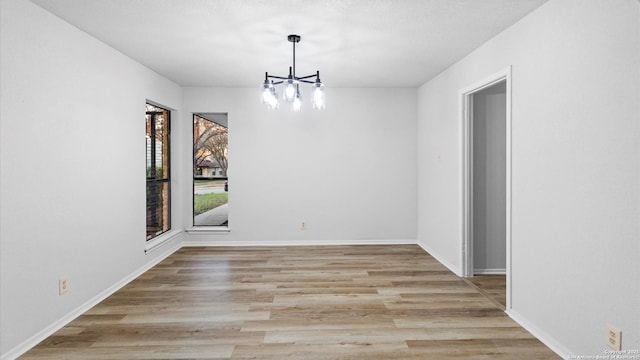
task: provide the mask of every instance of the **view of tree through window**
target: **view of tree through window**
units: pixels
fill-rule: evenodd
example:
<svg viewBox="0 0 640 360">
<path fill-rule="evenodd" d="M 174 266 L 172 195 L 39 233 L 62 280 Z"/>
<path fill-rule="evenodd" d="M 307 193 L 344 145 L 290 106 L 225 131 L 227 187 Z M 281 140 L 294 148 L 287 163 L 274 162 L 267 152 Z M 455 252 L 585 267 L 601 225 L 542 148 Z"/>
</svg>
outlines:
<svg viewBox="0 0 640 360">
<path fill-rule="evenodd" d="M 228 197 L 229 185 L 227 176 L 228 166 L 228 141 L 227 114 L 217 113 L 193 114 L 193 173 L 194 189 L 193 202 L 194 226 L 228 226 Z"/>
<path fill-rule="evenodd" d="M 168 110 L 148 104 L 146 104 L 146 201 L 146 238 L 149 240 L 167 231 L 171 228 L 170 201 L 170 154 L 169 143 L 170 113 Z"/>
</svg>

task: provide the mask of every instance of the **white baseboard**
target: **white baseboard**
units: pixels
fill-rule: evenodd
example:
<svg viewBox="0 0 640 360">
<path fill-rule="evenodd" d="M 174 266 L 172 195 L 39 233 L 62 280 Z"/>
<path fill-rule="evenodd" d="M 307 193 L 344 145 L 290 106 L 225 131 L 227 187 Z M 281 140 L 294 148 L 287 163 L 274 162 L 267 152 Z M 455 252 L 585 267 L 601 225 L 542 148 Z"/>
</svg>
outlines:
<svg viewBox="0 0 640 360">
<path fill-rule="evenodd" d="M 474 269 L 474 275 L 506 275 L 506 269 L 504 268 L 500 268 L 496 269 Z"/>
<path fill-rule="evenodd" d="M 452 264 L 444 258 L 434 251 L 428 246 L 422 242 L 418 241 L 417 244 L 418 245 L 424 250 L 437 260 L 455 274 L 460 277 L 462 277 L 462 272 L 460 268 Z"/>
<path fill-rule="evenodd" d="M 0 360 L 12 360 L 22 355 L 42 341 L 53 334 L 78 317 L 102 301 L 151 268 L 156 265 L 179 249 L 180 249 L 182 244 L 179 242 L 167 248 L 163 254 L 152 260 L 135 271 L 111 286 L 77 308 L 18 345 L 1 356 Z"/>
<path fill-rule="evenodd" d="M 530 323 L 526 318 L 522 316 L 512 309 L 506 311 L 507 315 L 521 326 L 528 331 L 534 336 L 558 355 L 564 359 L 568 359 L 571 355 L 571 352 L 563 346 L 555 339 L 547 333 L 536 326 Z"/>
<path fill-rule="evenodd" d="M 187 247 L 208 246 L 234 246 L 243 247 L 254 246 L 258 247 L 279 246 L 316 246 L 339 245 L 396 245 L 417 244 L 416 239 L 374 239 L 352 240 L 293 240 L 271 241 L 245 241 L 217 240 L 187 240 L 183 241 L 183 246 Z"/>
</svg>

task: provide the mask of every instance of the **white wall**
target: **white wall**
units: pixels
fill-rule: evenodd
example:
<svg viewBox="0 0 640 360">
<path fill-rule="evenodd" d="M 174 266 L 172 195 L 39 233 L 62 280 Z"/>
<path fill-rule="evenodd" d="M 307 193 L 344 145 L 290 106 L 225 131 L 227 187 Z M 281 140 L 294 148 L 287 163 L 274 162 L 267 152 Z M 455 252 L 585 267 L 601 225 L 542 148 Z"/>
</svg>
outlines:
<svg viewBox="0 0 640 360">
<path fill-rule="evenodd" d="M 9 350 L 28 344 L 55 326 L 103 292 L 161 257 L 172 243 L 145 255 L 145 150 L 144 103 L 148 99 L 175 109 L 181 109 L 181 88 L 168 81 L 107 46 L 27 1 L 1 0 L 0 58 L 1 100 L 0 116 L 1 196 L 0 209 L 1 319 L 0 353 L 9 358 Z M 58 296 L 58 279 L 61 275 L 69 278 L 70 290 L 63 296 Z M 174 227 L 183 228 L 181 217 L 175 217 Z M 174 197 L 174 204 L 180 212 L 180 198 Z"/>
<path fill-rule="evenodd" d="M 506 81 L 497 84 L 473 94 L 472 118 L 473 146 L 473 265 L 475 273 L 504 273 L 506 266 L 506 135 Z"/>
<path fill-rule="evenodd" d="M 581 355 L 603 355 L 605 324 L 610 323 L 623 329 L 623 349 L 638 349 L 640 336 L 640 210 L 640 126 L 640 2 L 633 0 L 551 0 L 420 88 L 418 96 L 419 241 L 456 271 L 461 272 L 461 181 L 461 150 L 461 126 L 458 91 L 512 64 L 512 112 L 512 264 L 513 296 L 511 313 L 561 353 Z"/>
<path fill-rule="evenodd" d="M 228 112 L 229 136 L 229 221 L 231 232 L 227 235 L 188 235 L 188 241 L 238 244 L 256 244 L 292 243 L 309 244 L 383 241 L 416 241 L 417 190 L 416 179 L 416 89 L 361 89 L 327 88 L 327 109 L 318 112 L 309 108 L 295 114 L 284 103 L 278 111 L 269 111 L 260 103 L 258 88 L 242 89 L 210 88 L 185 88 L 183 129 L 192 129 L 192 112 Z M 190 161 L 185 161 L 184 174 L 191 174 Z M 190 223 L 191 212 L 185 210 L 185 222 Z M 300 231 L 300 223 L 305 220 L 308 228 Z"/>
</svg>

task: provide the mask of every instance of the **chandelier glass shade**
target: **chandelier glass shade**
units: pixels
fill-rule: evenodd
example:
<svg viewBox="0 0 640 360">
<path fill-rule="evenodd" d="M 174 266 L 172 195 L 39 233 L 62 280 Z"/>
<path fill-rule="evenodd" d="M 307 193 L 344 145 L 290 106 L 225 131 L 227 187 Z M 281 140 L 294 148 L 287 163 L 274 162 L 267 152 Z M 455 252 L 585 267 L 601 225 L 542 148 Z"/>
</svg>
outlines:
<svg viewBox="0 0 640 360">
<path fill-rule="evenodd" d="M 275 109 L 279 108 L 278 94 L 276 90 L 276 85 L 283 85 L 282 98 L 283 100 L 292 104 L 292 110 L 297 112 L 302 109 L 302 98 L 300 88 L 300 83 L 307 83 L 312 85 L 312 104 L 314 109 L 324 109 L 325 105 L 325 91 L 324 84 L 320 81 L 319 70 L 315 74 L 299 77 L 296 75 L 295 46 L 301 39 L 300 35 L 291 34 L 287 38 L 293 45 L 293 64 L 289 68 L 289 73 L 287 77 L 272 75 L 265 71 L 265 79 L 261 88 L 261 95 L 262 103 L 266 105 L 268 109 Z M 314 77 L 316 80 L 309 80 Z"/>
</svg>

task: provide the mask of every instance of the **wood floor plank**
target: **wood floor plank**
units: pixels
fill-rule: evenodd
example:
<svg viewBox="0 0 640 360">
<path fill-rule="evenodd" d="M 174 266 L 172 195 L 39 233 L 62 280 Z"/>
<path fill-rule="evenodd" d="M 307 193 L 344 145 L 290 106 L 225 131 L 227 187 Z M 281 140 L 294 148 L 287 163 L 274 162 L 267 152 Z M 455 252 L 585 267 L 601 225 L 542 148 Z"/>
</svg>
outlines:
<svg viewBox="0 0 640 360">
<path fill-rule="evenodd" d="M 465 279 L 468 283 L 474 287 L 491 300 L 498 304 L 504 309 L 506 308 L 506 275 L 476 275 Z"/>
<path fill-rule="evenodd" d="M 236 247 L 190 247 L 181 249 L 26 353 L 21 359 L 321 359 L 404 359 L 560 359 L 553 352 L 507 316 L 492 296 L 501 296 L 499 278 L 477 278 L 477 284 L 458 277 L 416 245 L 381 246 Z"/>
</svg>

